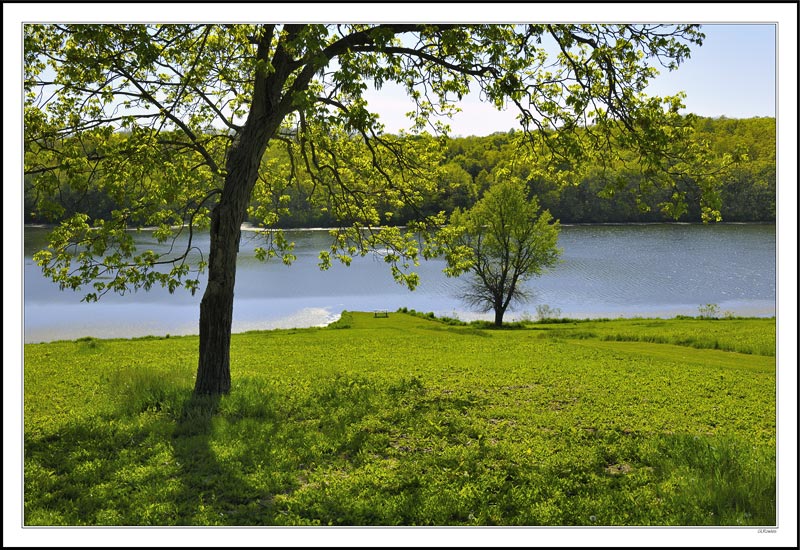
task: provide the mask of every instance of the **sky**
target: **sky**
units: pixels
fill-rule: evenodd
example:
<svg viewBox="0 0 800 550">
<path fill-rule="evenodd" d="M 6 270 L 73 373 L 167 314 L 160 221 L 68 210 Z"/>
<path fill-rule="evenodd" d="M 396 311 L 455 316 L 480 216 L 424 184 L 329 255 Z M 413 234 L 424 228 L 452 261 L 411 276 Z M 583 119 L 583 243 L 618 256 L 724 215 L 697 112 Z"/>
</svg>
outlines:
<svg viewBox="0 0 800 550">
<path fill-rule="evenodd" d="M 691 56 L 675 72 L 660 68 L 661 73 L 652 83 L 648 91 L 649 95 L 668 96 L 683 90 L 687 94 L 684 112 L 709 117 L 725 116 L 729 118 L 775 117 L 776 108 L 776 24 L 745 24 L 704 24 L 701 30 L 706 36 L 703 46 L 693 46 Z M 486 135 L 519 127 L 514 107 L 501 111 L 479 99 L 477 93 L 472 93 L 459 104 L 463 111 L 450 120 L 451 135 Z M 378 112 L 388 131 L 395 132 L 408 127 L 408 119 L 403 115 L 413 108 L 400 87 L 386 84 L 379 92 L 370 92 L 367 96 L 371 108 Z"/>
<path fill-rule="evenodd" d="M 667 96 L 683 90 L 687 95 L 685 112 L 711 117 L 746 118 L 756 116 L 776 116 L 776 21 L 760 22 L 756 20 L 727 24 L 712 20 L 707 22 L 703 18 L 693 21 L 681 20 L 676 22 L 699 22 L 706 37 L 703 46 L 692 46 L 692 55 L 675 72 L 659 67 L 660 73 L 647 92 L 651 95 Z M 458 104 L 463 111 L 450 121 L 451 135 L 486 135 L 519 127 L 514 106 L 501 111 L 479 100 L 477 93 L 472 93 Z M 371 109 L 379 114 L 388 131 L 394 133 L 411 125 L 405 114 L 414 107 L 399 86 L 389 82 L 380 91 L 370 90 L 366 94 Z M 91 12 L 80 8 L 67 12 L 70 19 L 78 13 L 78 20 L 115 21 L 118 14 L 94 8 L 108 4 L 91 4 Z M 213 10 L 214 4 L 198 4 L 192 14 L 192 21 L 226 21 L 230 15 L 225 11 Z M 495 10 L 482 9 L 480 4 L 463 4 L 465 20 L 481 21 Z M 185 18 L 185 9 L 174 13 L 167 9 L 158 14 L 166 21 Z M 391 11 L 377 9 L 373 3 L 371 11 L 388 20 L 394 20 Z M 426 4 L 426 18 L 434 18 L 436 4 Z M 517 9 L 512 20 L 523 22 L 526 10 Z M 40 14 L 28 14 L 25 20 L 42 21 Z M 441 15 L 447 20 L 453 13 L 451 6 Z M 649 19 L 645 22 L 673 22 L 669 20 Z M 287 17 L 296 16 L 296 10 L 288 9 Z M 250 20 L 260 14 L 251 9 Z M 345 15 L 336 12 L 336 21 Z M 324 11 L 317 15 L 324 21 Z M 555 11 L 560 17 L 564 9 Z M 515 6 L 533 6 L 528 3 Z M 391 7 L 397 4 L 382 4 Z"/>
<path fill-rule="evenodd" d="M 21 180 L 21 23 L 28 21 L 107 21 L 344 22 L 484 22 L 701 23 L 707 40 L 677 72 L 659 76 L 652 90 L 654 95 L 668 95 L 680 90 L 687 92 L 687 111 L 710 117 L 776 116 L 778 123 L 778 336 L 780 461 L 779 528 L 775 534 L 758 534 L 755 529 L 584 530 L 582 534 L 568 529 L 545 530 L 392 530 L 390 542 L 402 545 L 527 545 L 534 539 L 538 545 L 650 545 L 654 539 L 678 546 L 793 546 L 797 541 L 796 500 L 797 323 L 797 3 L 540 3 L 448 3 L 285 4 L 264 2 L 257 3 L 181 4 L 113 4 L 29 3 L 3 4 L 4 125 L 3 255 L 4 473 L 3 542 L 10 545 L 101 545 L 110 535 L 107 530 L 21 530 L 21 455 L 5 449 L 20 449 L 21 367 L 22 322 L 21 263 L 21 185 L 12 184 Z M 387 543 L 386 533 L 344 529 L 334 530 L 262 532 L 237 531 L 237 544 L 308 544 L 346 546 Z M 113 536 L 144 545 L 231 544 L 230 530 L 115 530 Z M 467 103 L 463 114 L 450 124 L 454 135 L 483 135 L 515 126 L 513 113 L 497 113 L 493 108 Z M 404 109 L 395 102 L 400 99 L 385 90 L 375 99 L 389 130 L 397 129 Z"/>
</svg>

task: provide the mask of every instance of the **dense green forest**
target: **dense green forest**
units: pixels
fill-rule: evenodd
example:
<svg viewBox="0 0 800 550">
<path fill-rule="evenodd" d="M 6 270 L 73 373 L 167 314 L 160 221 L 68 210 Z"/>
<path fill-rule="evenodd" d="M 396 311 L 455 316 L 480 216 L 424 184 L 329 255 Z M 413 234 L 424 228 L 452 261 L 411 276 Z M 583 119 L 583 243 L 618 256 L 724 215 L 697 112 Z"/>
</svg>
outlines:
<svg viewBox="0 0 800 550">
<path fill-rule="evenodd" d="M 435 192 L 422 197 L 415 208 L 408 207 L 396 212 L 387 204 L 386 224 L 401 225 L 418 216 L 472 206 L 494 182 L 500 167 L 509 167 L 528 184 L 531 195 L 536 195 L 541 206 L 563 223 L 621 223 L 675 221 L 672 217 L 654 205 L 669 201 L 672 190 L 649 185 L 639 171 L 629 165 L 616 167 L 582 166 L 580 179 L 569 185 L 532 175 L 523 162 L 514 162 L 519 154 L 518 130 L 481 137 L 452 137 L 446 139 Z M 698 117 L 695 122 L 696 139 L 705 141 L 718 158 L 736 151 L 745 153 L 744 160 L 729 168 L 720 181 L 721 215 L 724 222 L 774 222 L 776 217 L 776 123 L 774 118 L 731 119 Z M 337 222 L 326 207 L 324 194 L 314 194 L 310 182 L 279 176 L 289 172 L 289 158 L 282 144 L 278 142 L 269 149 L 263 163 L 267 192 L 254 193 L 251 212 L 275 211 L 275 227 L 289 228 L 337 226 Z M 80 189 L 73 189 L 63 184 L 50 187 L 49 197 L 42 195 L 42 186 L 34 186 L 35 174 L 25 176 L 25 223 L 54 223 L 82 211 L 94 219 L 107 218 L 112 210 L 130 206 L 91 184 Z M 696 222 L 701 220 L 698 184 L 691 181 L 682 181 L 679 188 L 686 193 L 686 210 L 678 221 Z M 274 184 L 285 179 L 286 184 Z"/>
<path fill-rule="evenodd" d="M 745 160 L 731 167 L 720 182 L 721 214 L 723 222 L 774 222 L 776 218 L 776 128 L 774 118 L 725 119 L 698 118 L 695 128 L 697 139 L 706 141 L 715 155 L 731 154 L 738 149 L 746 154 Z M 652 205 L 669 200 L 668 191 L 656 188 L 649 192 L 638 173 L 630 171 L 617 174 L 625 182 L 624 187 L 616 187 L 613 197 L 604 193 L 602 180 L 599 175 L 583 178 L 577 186 L 557 187 L 547 182 L 533 182 L 533 190 L 539 197 L 541 205 L 564 223 L 608 223 L 672 221 L 669 215 L 655 208 L 646 210 L 639 208 L 636 197 L 643 196 L 646 203 Z M 701 220 L 698 196 L 701 190 L 690 181 L 686 186 L 688 211 L 679 221 L 697 222 Z"/>
</svg>

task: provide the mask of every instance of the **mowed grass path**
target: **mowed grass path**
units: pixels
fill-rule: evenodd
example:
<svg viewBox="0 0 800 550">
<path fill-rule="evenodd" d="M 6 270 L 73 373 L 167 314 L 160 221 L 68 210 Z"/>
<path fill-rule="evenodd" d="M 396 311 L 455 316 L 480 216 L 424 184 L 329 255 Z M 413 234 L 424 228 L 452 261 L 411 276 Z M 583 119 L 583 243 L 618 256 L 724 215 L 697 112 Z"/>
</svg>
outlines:
<svg viewBox="0 0 800 550">
<path fill-rule="evenodd" d="M 25 525 L 775 525 L 776 409 L 775 320 L 630 320 L 532 324 L 520 330 L 492 330 L 448 324 L 395 312 L 386 318 L 346 311 L 336 328 L 264 331 L 232 336 L 232 392 L 219 399 L 192 398 L 198 337 L 94 340 L 25 345 L 24 362 Z"/>
</svg>

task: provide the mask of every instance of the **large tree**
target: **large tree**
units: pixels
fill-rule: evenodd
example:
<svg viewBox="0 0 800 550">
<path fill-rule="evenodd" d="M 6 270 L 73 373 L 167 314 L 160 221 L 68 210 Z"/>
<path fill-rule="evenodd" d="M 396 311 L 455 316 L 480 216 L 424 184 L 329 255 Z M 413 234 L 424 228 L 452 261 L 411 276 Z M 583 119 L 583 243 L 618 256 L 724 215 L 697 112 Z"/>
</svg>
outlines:
<svg viewBox="0 0 800 550">
<path fill-rule="evenodd" d="M 408 269 L 424 249 L 410 232 L 375 228 L 386 224 L 387 212 L 411 207 L 435 185 L 436 140 L 387 134 L 365 100 L 365 90 L 398 83 L 413 101 L 412 130 L 423 130 L 439 114 L 449 114 L 470 88 L 498 107 L 518 108 L 522 125 L 540 164 L 563 174 L 587 155 L 612 155 L 618 143 L 635 152 L 649 179 L 669 186 L 686 165 L 684 142 L 690 128 L 679 112 L 682 97 L 649 98 L 642 94 L 659 65 L 674 70 L 704 38 L 696 25 L 453 25 L 388 23 L 379 25 L 347 24 L 24 25 L 25 173 L 40 209 L 59 213 L 59 192 L 100 190 L 123 206 L 101 220 L 77 213 L 54 230 L 49 247 L 36 256 L 45 274 L 65 288 L 79 289 L 91 284 L 88 299 L 158 284 L 195 291 L 204 272 L 208 277 L 200 308 L 200 347 L 195 392 L 215 394 L 230 391 L 230 343 L 237 255 L 244 216 L 260 216 L 266 229 L 281 212 L 281 188 L 301 181 L 319 196 L 318 205 L 331 211 L 342 227 L 330 251 L 321 253 L 322 264 L 374 248 L 390 251 L 385 257 L 399 280 L 413 286 L 417 279 Z M 129 227 L 156 226 L 156 237 L 165 242 L 188 233 L 188 244 L 167 254 L 136 250 Z M 262 162 L 267 148 L 285 146 L 289 171 Z M 288 248 L 279 234 L 267 233 L 272 239 L 263 256 Z M 197 229 L 210 231 L 209 249 L 198 249 Z"/>
<path fill-rule="evenodd" d="M 484 312 L 494 310 L 496 327 L 502 326 L 504 315 L 512 304 L 523 302 L 530 298 L 528 289 L 523 285 L 526 281 L 541 274 L 545 268 L 554 266 L 560 254 L 558 244 L 559 222 L 554 220 L 547 210 L 541 212 L 536 196 L 529 198 L 525 183 L 506 172 L 499 174 L 500 180 L 470 209 L 463 211 L 456 209 L 450 217 L 450 223 L 441 232 L 444 256 L 447 262 L 446 274 L 450 276 L 470 275 L 462 298 L 470 305 Z"/>
</svg>

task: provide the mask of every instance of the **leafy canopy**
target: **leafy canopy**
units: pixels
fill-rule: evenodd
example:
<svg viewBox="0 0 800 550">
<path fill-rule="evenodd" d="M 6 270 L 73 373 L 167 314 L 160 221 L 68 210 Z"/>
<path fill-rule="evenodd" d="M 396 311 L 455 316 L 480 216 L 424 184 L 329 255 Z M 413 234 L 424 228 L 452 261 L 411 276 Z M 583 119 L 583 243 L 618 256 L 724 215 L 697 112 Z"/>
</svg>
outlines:
<svg viewBox="0 0 800 550">
<path fill-rule="evenodd" d="M 212 209 L 240 183 L 229 181 L 231 151 L 243 143 L 254 144 L 260 177 L 248 196 L 253 199 L 250 212 L 266 230 L 289 208 L 283 188 L 304 184 L 340 225 L 329 251 L 320 254 L 321 267 L 379 248 L 399 281 L 413 287 L 418 281 L 410 270 L 426 248 L 407 233 L 387 226 L 397 208 L 416 208 L 421 199 L 435 191 L 443 143 L 423 131 L 446 132 L 435 115 L 452 113 L 471 87 L 498 108 L 516 107 L 529 144 L 527 158 L 544 175 L 565 183 L 588 162 L 609 166 L 623 161 L 614 151 L 629 151 L 652 184 L 671 188 L 681 173 L 708 173 L 701 148 L 691 148 L 691 124 L 678 114 L 683 96 L 650 99 L 643 94 L 658 65 L 671 71 L 690 55 L 690 46 L 703 43 L 697 25 L 435 25 L 390 23 L 378 25 L 58 24 L 24 25 L 25 170 L 40 210 L 58 214 L 61 191 L 98 189 L 122 205 L 100 220 L 79 213 L 64 221 L 54 233 L 48 249 L 35 256 L 45 273 L 64 288 L 79 289 L 91 283 L 86 299 L 158 285 L 195 291 L 207 263 L 207 251 L 199 247 L 194 233 L 209 226 Z M 365 90 L 391 82 L 400 85 L 413 101 L 410 134 L 389 135 L 364 98 Z M 188 242 L 161 252 L 136 250 L 129 228 L 151 226 L 158 241 L 177 243 L 177 236 L 188 235 Z M 271 231 L 261 257 L 280 255 L 291 262 L 291 243 Z M 703 179 L 704 217 L 716 217 L 714 178 Z M 289 167 L 263 161 L 265 150 L 283 146 Z M 419 216 L 423 223 L 410 229 L 423 231 L 444 222 L 442 215 Z M 685 197 L 677 190 L 674 199 L 676 213 Z"/>
</svg>

